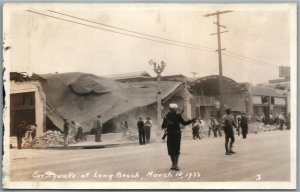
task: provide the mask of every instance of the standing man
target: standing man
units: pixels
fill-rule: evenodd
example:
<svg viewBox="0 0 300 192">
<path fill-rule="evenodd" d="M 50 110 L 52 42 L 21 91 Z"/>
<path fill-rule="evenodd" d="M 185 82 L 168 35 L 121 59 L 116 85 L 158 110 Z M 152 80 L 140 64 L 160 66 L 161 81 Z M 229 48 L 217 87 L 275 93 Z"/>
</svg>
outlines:
<svg viewBox="0 0 300 192">
<path fill-rule="evenodd" d="M 269 118 L 269 124 L 272 125 L 273 125 L 274 121 L 273 119 L 274 117 L 272 113 L 270 113 Z"/>
<path fill-rule="evenodd" d="M 245 113 L 246 112 L 242 112 L 242 114 L 240 122 L 240 127 L 241 125 L 243 139 L 246 139 L 248 131 L 248 119 Z"/>
<path fill-rule="evenodd" d="M 147 117 L 144 125 L 145 133 L 146 143 L 148 144 L 150 143 L 150 139 L 151 133 L 152 122 L 150 117 Z"/>
<path fill-rule="evenodd" d="M 225 145 L 226 155 L 231 155 L 235 153 L 236 152 L 232 151 L 232 147 L 235 140 L 234 136 L 233 127 L 233 125 L 236 129 L 237 127 L 235 123 L 234 119 L 231 113 L 231 109 L 230 108 L 226 108 L 225 110 L 226 114 L 223 117 L 223 121 L 225 136 Z M 229 142 L 230 139 L 230 144 Z"/>
<path fill-rule="evenodd" d="M 126 137 L 128 130 L 128 123 L 124 118 L 124 121 L 122 121 L 121 125 L 123 133 L 123 138 Z"/>
<path fill-rule="evenodd" d="M 64 119 L 64 146 L 67 147 L 68 146 L 68 142 L 69 128 L 69 124 L 67 120 L 68 119 Z"/>
<path fill-rule="evenodd" d="M 18 149 L 22 149 L 22 138 L 25 136 L 26 130 L 27 125 L 25 121 L 23 121 L 16 127 L 18 127 L 17 138 L 17 143 Z"/>
<path fill-rule="evenodd" d="M 79 122 L 76 122 L 72 120 L 71 122 L 72 126 L 72 130 L 70 135 L 74 138 L 77 143 L 77 139 L 78 141 L 81 133 L 82 134 L 83 131 L 81 126 Z"/>
<path fill-rule="evenodd" d="M 137 123 L 138 130 L 139 136 L 139 141 L 140 145 L 145 145 L 145 136 L 144 123 L 142 117 L 139 117 L 139 119 Z"/>
<path fill-rule="evenodd" d="M 279 114 L 278 118 L 280 126 L 280 130 L 283 130 L 283 127 L 285 120 L 283 113 L 284 114 L 283 112 Z"/>
<path fill-rule="evenodd" d="M 33 140 L 36 136 L 36 134 L 37 124 L 35 124 L 31 126 L 32 134 L 31 132 L 32 136 L 31 134 Z"/>
<path fill-rule="evenodd" d="M 237 129 L 236 127 L 237 131 L 239 137 L 240 136 L 240 132 L 241 122 L 241 115 L 237 115 L 236 117 L 236 121 Z"/>
<path fill-rule="evenodd" d="M 208 123 L 209 127 L 208 137 L 210 136 L 210 132 L 212 131 L 214 135 L 214 137 L 217 137 L 217 133 L 219 133 L 219 136 L 222 137 L 221 131 L 219 125 L 219 124 L 215 117 L 213 116 L 212 115 Z"/>
<path fill-rule="evenodd" d="M 172 163 L 171 171 L 172 170 L 179 170 L 178 163 L 179 156 L 180 152 L 181 134 L 180 124 L 185 126 L 190 124 L 196 119 L 186 121 L 182 118 L 181 114 L 177 112 L 178 110 L 178 105 L 172 102 L 169 106 L 170 110 L 163 120 L 162 127 L 163 129 L 167 129 L 167 141 L 168 153 L 171 159 Z"/>
<path fill-rule="evenodd" d="M 94 127 L 93 127 L 95 131 L 95 142 L 102 142 L 101 138 L 102 128 L 102 124 L 101 115 L 98 115 L 94 122 Z"/>
<path fill-rule="evenodd" d="M 216 127 L 217 126 L 216 123 L 215 119 L 212 115 L 208 123 L 209 129 L 208 133 L 208 137 L 210 137 L 210 133 L 213 132 L 215 138 L 216 136 L 217 138 Z"/>
<path fill-rule="evenodd" d="M 72 138 L 73 136 L 76 141 L 76 137 L 79 127 L 81 127 L 80 123 L 76 122 L 72 120 L 71 123 L 72 124 L 70 136 L 71 134 Z"/>
<path fill-rule="evenodd" d="M 286 122 L 287 130 L 290 130 L 290 111 L 287 115 Z"/>
<path fill-rule="evenodd" d="M 199 139 L 200 140 L 201 139 L 199 133 L 200 128 L 201 124 L 201 123 L 200 119 L 196 119 L 194 123 L 192 123 L 192 128 L 193 138 L 194 140 Z"/>
</svg>

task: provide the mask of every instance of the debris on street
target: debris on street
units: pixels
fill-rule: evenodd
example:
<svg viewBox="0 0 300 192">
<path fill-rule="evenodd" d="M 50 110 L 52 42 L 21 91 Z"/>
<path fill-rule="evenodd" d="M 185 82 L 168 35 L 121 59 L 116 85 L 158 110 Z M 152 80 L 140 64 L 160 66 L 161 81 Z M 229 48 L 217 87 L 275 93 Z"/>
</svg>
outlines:
<svg viewBox="0 0 300 192">
<path fill-rule="evenodd" d="M 60 146 L 64 145 L 64 134 L 58 131 L 52 131 L 50 130 L 35 138 L 32 141 L 24 143 L 24 148 L 42 148 L 49 147 Z M 69 144 L 77 143 L 76 142 L 74 138 L 75 137 L 69 137 L 68 140 Z"/>
</svg>

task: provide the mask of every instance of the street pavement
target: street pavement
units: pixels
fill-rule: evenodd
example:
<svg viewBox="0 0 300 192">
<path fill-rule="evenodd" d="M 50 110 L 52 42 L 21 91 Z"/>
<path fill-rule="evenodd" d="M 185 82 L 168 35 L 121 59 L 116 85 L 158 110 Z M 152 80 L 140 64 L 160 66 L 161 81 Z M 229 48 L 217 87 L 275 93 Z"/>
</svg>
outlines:
<svg viewBox="0 0 300 192">
<path fill-rule="evenodd" d="M 236 140 L 234 150 L 238 153 L 228 156 L 225 155 L 224 142 L 224 137 L 220 138 L 205 138 L 201 140 L 182 140 L 181 153 L 179 161 L 180 171 L 170 171 L 170 161 L 167 151 L 166 143 L 153 143 L 146 145 L 121 146 L 112 148 L 90 149 L 65 150 L 35 149 L 11 149 L 11 181 L 102 181 L 167 181 L 213 181 L 217 182 L 228 181 L 290 181 L 290 131 L 280 131 L 264 132 L 256 134 L 249 134 L 247 139 L 242 139 L 235 134 Z"/>
</svg>

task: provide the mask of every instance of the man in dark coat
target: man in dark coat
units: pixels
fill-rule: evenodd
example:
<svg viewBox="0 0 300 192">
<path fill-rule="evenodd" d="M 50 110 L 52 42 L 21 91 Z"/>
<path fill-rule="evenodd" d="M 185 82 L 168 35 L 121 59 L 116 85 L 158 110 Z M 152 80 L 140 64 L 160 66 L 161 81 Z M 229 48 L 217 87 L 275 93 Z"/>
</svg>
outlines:
<svg viewBox="0 0 300 192">
<path fill-rule="evenodd" d="M 21 149 L 22 147 L 22 138 L 25 136 L 27 125 L 25 121 L 21 121 L 23 122 L 19 123 L 17 127 L 18 127 L 17 136 L 17 143 L 18 149 Z"/>
<path fill-rule="evenodd" d="M 223 116 L 223 121 L 225 137 L 225 145 L 226 155 L 231 155 L 235 153 L 236 152 L 232 151 L 232 147 L 235 140 L 234 136 L 233 127 L 237 128 L 235 121 L 231 113 L 231 109 L 230 108 L 226 108 L 225 112 L 227 113 Z M 229 142 L 230 139 L 230 144 Z"/>
<path fill-rule="evenodd" d="M 68 146 L 68 142 L 69 128 L 69 123 L 66 118 L 65 120 L 64 118 L 64 146 L 67 147 Z"/>
<path fill-rule="evenodd" d="M 101 115 L 98 115 L 96 119 L 95 118 L 93 127 L 95 132 L 95 142 L 102 142 L 101 138 L 102 130 L 102 124 Z"/>
<path fill-rule="evenodd" d="M 241 117 L 240 124 L 242 131 L 243 140 L 244 139 L 246 139 L 248 131 L 248 119 L 245 113 L 243 112 Z"/>
<path fill-rule="evenodd" d="M 196 119 L 186 121 L 183 119 L 180 113 L 177 113 L 178 108 L 178 104 L 173 103 L 169 105 L 170 110 L 163 120 L 162 127 L 163 129 L 167 129 L 167 141 L 168 153 L 171 159 L 172 163 L 171 171 L 172 170 L 179 170 L 178 163 L 179 156 L 180 152 L 181 134 L 181 131 L 180 124 L 185 126 L 190 124 Z"/>
<path fill-rule="evenodd" d="M 145 136 L 144 123 L 142 117 L 139 117 L 139 119 L 137 123 L 138 130 L 139 136 L 139 141 L 140 145 L 145 145 Z"/>
<path fill-rule="evenodd" d="M 145 133 L 146 143 L 148 144 L 150 143 L 150 139 L 151 133 L 152 122 L 150 117 L 147 117 L 145 122 L 144 123 L 144 127 Z"/>
</svg>

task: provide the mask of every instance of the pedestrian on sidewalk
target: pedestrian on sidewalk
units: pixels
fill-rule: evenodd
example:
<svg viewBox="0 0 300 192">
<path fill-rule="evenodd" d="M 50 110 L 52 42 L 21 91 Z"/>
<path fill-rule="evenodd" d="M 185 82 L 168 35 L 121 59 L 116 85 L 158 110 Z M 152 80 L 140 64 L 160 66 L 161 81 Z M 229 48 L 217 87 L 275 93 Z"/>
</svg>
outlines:
<svg viewBox="0 0 300 192">
<path fill-rule="evenodd" d="M 214 135 L 214 137 L 217 137 L 217 133 L 219 133 L 219 136 L 222 137 L 222 136 L 219 124 L 215 117 L 213 116 L 212 115 L 208 123 L 209 127 L 208 137 L 210 137 L 210 132 L 212 131 Z"/>
<path fill-rule="evenodd" d="M 283 114 L 283 112 L 279 114 L 278 117 L 279 122 L 280 126 L 280 130 L 283 130 L 283 126 L 285 122 L 284 112 Z"/>
<path fill-rule="evenodd" d="M 72 120 L 71 123 L 72 126 L 71 127 L 70 136 L 74 138 L 76 141 L 76 136 L 78 132 L 78 130 L 81 126 L 80 123 L 76 122 Z"/>
<path fill-rule="evenodd" d="M 168 153 L 171 159 L 172 163 L 171 170 L 179 170 L 178 163 L 180 151 L 181 135 L 181 131 L 180 124 L 185 126 L 191 124 L 194 120 L 195 122 L 196 118 L 192 120 L 185 121 L 182 117 L 181 113 L 178 113 L 178 105 L 172 102 L 169 106 L 170 110 L 164 118 L 163 120 L 162 127 L 163 129 L 167 129 L 167 141 Z"/>
<path fill-rule="evenodd" d="M 242 131 L 242 135 L 244 140 L 245 139 L 247 138 L 248 128 L 248 119 L 245 113 L 246 112 L 242 112 L 242 114 L 240 124 Z"/>
<path fill-rule="evenodd" d="M 290 111 L 287 115 L 286 122 L 287 130 L 290 130 Z"/>
<path fill-rule="evenodd" d="M 241 115 L 237 115 L 236 118 L 236 124 L 237 126 L 236 131 L 237 129 L 238 136 L 240 136 L 240 132 L 241 122 Z"/>
<path fill-rule="evenodd" d="M 94 121 L 94 125 L 93 126 L 95 133 L 95 142 L 102 142 L 101 138 L 102 130 L 102 122 L 101 115 L 98 115 Z"/>
<path fill-rule="evenodd" d="M 67 147 L 68 146 L 68 142 L 69 128 L 69 123 L 66 118 L 65 120 L 64 118 L 64 146 Z"/>
<path fill-rule="evenodd" d="M 32 130 L 31 135 L 32 139 L 33 139 L 37 136 L 36 135 L 37 124 L 33 124 L 35 125 L 31 125 L 31 132 Z"/>
<path fill-rule="evenodd" d="M 125 138 L 127 136 L 128 128 L 129 130 L 128 123 L 125 119 L 121 122 L 122 133 L 123 131 L 123 138 Z"/>
<path fill-rule="evenodd" d="M 272 125 L 274 124 L 274 118 L 273 113 L 270 113 L 269 118 L 269 124 Z"/>
<path fill-rule="evenodd" d="M 18 127 L 17 136 L 17 145 L 18 149 L 22 149 L 22 141 L 24 136 L 25 138 L 26 129 L 27 125 L 25 121 L 22 121 L 18 124 L 17 129 Z"/>
<path fill-rule="evenodd" d="M 208 137 L 210 137 L 211 132 L 213 132 L 215 138 L 216 137 L 217 137 L 216 131 L 216 127 L 217 127 L 215 118 L 212 116 L 211 117 L 208 123 L 209 129 L 208 133 Z"/>
<path fill-rule="evenodd" d="M 150 117 L 147 117 L 145 122 L 144 125 L 145 133 L 146 143 L 148 144 L 150 143 L 150 139 L 151 133 L 152 122 Z"/>
<path fill-rule="evenodd" d="M 236 152 L 232 151 L 233 144 L 235 140 L 234 136 L 233 127 L 234 125 L 235 129 L 237 127 L 235 123 L 234 119 L 231 113 L 231 108 L 226 108 L 225 110 L 226 114 L 223 117 L 223 123 L 225 135 L 225 145 L 226 155 L 231 155 L 235 153 Z M 229 142 L 230 139 L 230 144 Z"/>
<path fill-rule="evenodd" d="M 199 130 L 200 130 L 201 123 L 200 119 L 196 119 L 192 124 L 192 130 L 193 138 L 194 140 L 198 139 L 200 140 L 201 138 L 199 134 Z"/>
<path fill-rule="evenodd" d="M 138 121 L 137 122 L 138 131 L 139 137 L 139 144 L 141 145 L 145 145 L 145 136 L 144 123 L 142 117 L 139 117 Z"/>
</svg>

